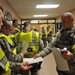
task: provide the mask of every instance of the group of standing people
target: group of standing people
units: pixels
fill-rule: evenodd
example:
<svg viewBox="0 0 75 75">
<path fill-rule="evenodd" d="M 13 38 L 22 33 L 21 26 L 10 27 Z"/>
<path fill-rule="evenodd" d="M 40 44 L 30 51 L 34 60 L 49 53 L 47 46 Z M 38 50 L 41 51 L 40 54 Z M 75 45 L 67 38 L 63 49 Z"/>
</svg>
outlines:
<svg viewBox="0 0 75 75">
<path fill-rule="evenodd" d="M 11 71 L 13 70 L 17 70 L 21 68 L 21 69 L 26 70 L 30 69 L 32 66 L 26 64 L 28 63 L 24 62 L 23 64 L 22 60 L 23 61 L 24 54 L 23 53 L 19 54 L 14 54 L 13 52 L 14 44 L 12 40 L 8 37 L 9 33 L 11 33 L 12 27 L 11 23 L 8 21 L 3 19 L 4 13 L 4 11 L 1 5 L 0 8 L 0 75 L 11 75 Z"/>
<path fill-rule="evenodd" d="M 29 22 L 25 22 L 24 25 L 23 32 L 22 32 L 19 30 L 17 24 L 18 26 L 17 20 L 13 20 L 13 25 L 7 20 L 3 19 L 3 9 L 4 8 L 0 7 L 1 11 L 0 20 L 1 22 L 0 27 L 1 25 L 0 34 L 0 45 L 1 49 L 0 54 L 1 52 L 0 60 L 1 60 L 0 64 L 1 62 L 0 67 L 0 75 L 17 75 L 18 73 L 22 75 L 29 75 L 29 70 L 31 71 L 31 75 L 38 75 L 38 70 L 42 67 L 40 67 L 42 62 L 40 62 L 30 65 L 26 62 L 23 62 L 23 59 L 24 57 L 31 58 L 35 55 L 33 54 L 35 54 L 41 51 L 42 49 L 43 51 L 43 43 L 41 39 L 39 37 L 39 33 L 32 30 L 32 27 L 30 23 Z M 21 43 L 25 42 L 25 41 L 29 43 L 28 49 L 27 50 L 22 52 L 22 51 L 18 49 L 21 49 Z M 10 68 L 10 72 L 9 74 L 9 70 Z"/>
<path fill-rule="evenodd" d="M 56 36 L 52 41 L 48 40 L 49 41 L 49 45 L 48 46 L 44 46 L 44 45 L 41 39 L 40 38 L 39 33 L 32 30 L 30 29 L 32 28 L 30 23 L 29 22 L 25 22 L 24 25 L 23 32 L 18 31 L 16 35 L 15 33 L 17 32 L 14 33 L 13 40 L 8 36 L 10 34 L 16 30 L 9 21 L 3 19 L 3 11 L 4 11 L 2 7 L 0 5 L 0 75 L 11 75 L 11 73 L 12 71 L 15 75 L 15 71 L 19 70 L 19 72 L 23 75 L 27 75 L 29 74 L 29 70 L 31 71 L 31 75 L 38 75 L 38 71 L 40 68 L 41 63 L 42 62 L 31 65 L 27 65 L 29 64 L 25 62 L 23 62 L 23 58 L 26 57 L 30 58 L 34 57 L 35 58 L 40 57 L 44 57 L 51 53 L 52 52 L 52 48 L 59 48 L 60 51 L 64 48 L 66 47 L 66 49 L 62 54 L 61 52 L 62 57 L 68 61 L 69 69 L 69 71 L 62 71 L 58 69 L 58 65 L 56 68 L 58 73 L 58 75 L 75 75 L 75 48 L 73 48 L 73 47 L 75 43 L 75 33 L 74 18 L 72 14 L 73 13 L 68 12 L 63 14 L 64 15 L 61 15 L 62 28 L 61 29 L 56 35 Z M 29 45 L 26 51 L 22 52 L 18 51 L 18 54 L 16 50 L 19 50 L 15 48 L 20 46 L 18 46 L 18 45 L 24 42 L 25 42 L 25 41 L 29 43 Z M 48 31 L 47 36 L 50 35 L 51 37 L 52 32 L 49 31 L 50 27 L 47 27 Z M 48 33 L 50 32 L 51 34 Z M 44 36 L 43 34 L 42 36 Z M 15 40 L 16 38 L 16 42 Z M 26 69 L 26 73 L 25 71 Z M 61 62 L 61 59 L 60 60 Z"/>
<path fill-rule="evenodd" d="M 46 30 L 44 26 L 43 28 L 42 26 L 40 34 L 41 36 L 42 41 L 43 39 L 44 46 L 45 48 L 48 44 L 49 43 L 52 41 L 52 29 L 51 31 L 50 26 L 47 26 Z"/>
</svg>

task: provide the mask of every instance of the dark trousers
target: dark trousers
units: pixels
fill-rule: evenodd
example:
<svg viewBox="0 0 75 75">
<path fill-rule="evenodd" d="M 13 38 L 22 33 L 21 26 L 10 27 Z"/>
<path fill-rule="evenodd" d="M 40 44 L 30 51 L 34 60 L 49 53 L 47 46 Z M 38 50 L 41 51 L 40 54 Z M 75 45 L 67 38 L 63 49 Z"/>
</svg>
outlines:
<svg viewBox="0 0 75 75">
<path fill-rule="evenodd" d="M 38 71 L 32 72 L 29 70 L 24 71 L 25 70 L 20 70 L 20 73 L 18 74 L 25 75 L 29 75 L 29 71 L 31 72 L 31 75 L 38 75 Z"/>
<path fill-rule="evenodd" d="M 43 62 L 39 62 L 39 63 L 32 64 L 33 67 L 29 70 L 25 70 L 27 71 L 21 70 L 19 71 L 21 75 L 29 75 L 29 71 L 31 72 L 31 75 L 38 75 L 38 69 L 39 71 L 41 67 L 41 63 Z"/>
<path fill-rule="evenodd" d="M 47 41 L 46 43 L 47 39 L 46 38 L 42 38 L 44 45 L 45 48 L 47 45 Z"/>
<path fill-rule="evenodd" d="M 11 75 L 17 75 L 18 73 L 18 71 L 11 71 Z"/>
<path fill-rule="evenodd" d="M 75 73 L 65 73 L 67 72 L 57 70 L 58 74 L 59 75 L 75 75 Z"/>
</svg>

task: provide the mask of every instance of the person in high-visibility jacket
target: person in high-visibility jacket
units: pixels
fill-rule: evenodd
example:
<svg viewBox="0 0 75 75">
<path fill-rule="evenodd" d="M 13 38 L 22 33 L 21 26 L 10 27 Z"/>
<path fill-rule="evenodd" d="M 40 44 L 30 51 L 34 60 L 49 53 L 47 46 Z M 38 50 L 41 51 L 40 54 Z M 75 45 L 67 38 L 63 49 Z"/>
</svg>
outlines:
<svg viewBox="0 0 75 75">
<path fill-rule="evenodd" d="M 29 22 L 25 22 L 24 25 L 24 29 L 23 27 L 24 31 L 23 32 L 17 35 L 18 37 L 18 40 L 17 38 L 15 39 L 19 41 L 20 39 L 20 42 L 24 42 L 22 43 L 28 42 L 29 43 L 28 47 L 26 51 L 27 56 L 24 57 L 32 58 L 34 55 L 35 54 L 41 51 L 42 48 L 43 50 L 44 45 L 42 40 L 40 38 L 39 33 L 32 30 L 32 27 L 30 23 Z M 33 67 L 34 68 L 30 69 L 31 73 L 31 75 L 38 75 L 38 70 L 40 69 L 41 63 L 42 62 L 34 64 L 33 63 Z M 29 75 L 29 71 L 30 70 L 26 71 L 21 70 L 20 74 L 21 72 L 21 75 L 26 75 L 24 74 Z M 20 36 L 18 36 L 18 35 L 19 35 Z"/>
<path fill-rule="evenodd" d="M 12 24 L 8 21 L 7 20 L 3 20 L 3 26 L 1 27 L 1 33 L 0 34 L 0 36 L 5 38 L 2 38 L 3 40 L 6 40 L 4 41 L 3 46 L 4 46 L 3 48 L 4 48 L 3 50 L 5 51 L 6 48 L 8 52 L 7 53 L 6 55 L 8 59 L 9 59 L 10 61 L 16 61 L 17 62 L 19 61 L 19 62 L 22 62 L 23 61 L 24 54 L 23 53 L 20 53 L 20 54 L 16 54 L 16 46 L 14 45 L 14 42 L 8 36 L 10 33 L 12 29 Z M 7 45 L 7 47 L 5 47 Z M 5 46 L 4 45 L 5 44 Z M 5 47 L 5 48 L 4 47 Z"/>
<path fill-rule="evenodd" d="M 17 68 L 22 68 L 22 69 L 26 70 L 31 68 L 31 66 L 27 66 L 27 64 L 26 63 L 23 63 L 21 64 L 21 63 L 18 63 L 18 62 L 16 63 L 15 62 L 9 62 L 4 51 L 2 50 L 6 48 L 3 46 L 3 42 L 6 43 L 4 42 L 5 40 L 2 40 L 3 37 L 2 36 L 0 36 L 0 75 L 11 75 L 11 71 L 10 71 L 10 68 L 15 68 L 16 70 Z M 3 26 L 2 19 L 3 18 L 3 12 L 4 11 L 3 9 L 2 6 L 0 6 L 0 30 L 1 30 L 1 28 Z M 1 31 L 0 32 L 1 33 Z M 2 42 L 3 41 L 3 42 Z M 5 46 L 6 46 L 6 45 Z"/>
<path fill-rule="evenodd" d="M 18 20 L 16 19 L 13 20 L 13 25 L 14 29 L 15 29 L 13 34 L 15 34 L 21 31 L 20 30 L 18 27 Z"/>
<path fill-rule="evenodd" d="M 14 19 L 12 24 L 13 24 L 14 29 L 13 27 L 13 34 L 12 32 L 9 36 L 13 41 L 15 45 L 16 47 L 17 45 L 16 49 L 18 54 L 20 49 L 21 49 L 20 44 L 22 43 L 15 43 L 15 39 L 14 38 L 16 34 L 21 32 L 18 26 L 18 20 L 16 19 Z"/>
<path fill-rule="evenodd" d="M 7 58 L 6 58 L 6 56 L 5 56 L 4 52 L 2 51 L 2 49 L 1 49 L 1 44 L 0 44 L 0 75 L 3 75 L 6 72 L 7 72 L 6 75 L 9 75 L 10 74 L 10 71 L 9 71 L 10 69 L 9 69 L 10 64 Z M 0 31 L 3 24 L 2 22 L 3 14 L 4 11 L 2 6 L 0 6 Z M 1 42 L 0 42 L 1 43 Z"/>
<path fill-rule="evenodd" d="M 20 32 L 20 29 L 18 27 L 18 20 L 16 19 L 14 19 L 12 25 L 13 23 L 13 30 L 10 36 L 9 37 L 14 41 L 13 39 L 15 35 L 16 34 Z"/>
<path fill-rule="evenodd" d="M 15 43 L 15 38 L 14 40 L 15 34 L 16 34 L 20 32 L 20 29 L 18 27 L 18 20 L 16 19 L 15 18 L 12 22 L 13 27 L 12 30 L 11 34 L 9 34 L 9 36 L 12 40 L 14 43 Z M 15 45 L 16 45 L 17 44 L 15 44 Z"/>
<path fill-rule="evenodd" d="M 13 41 L 7 36 L 10 32 L 11 31 L 11 27 L 10 23 L 6 20 L 3 20 L 3 25 L 1 29 L 0 36 L 1 47 L 6 56 L 9 61 L 14 62 L 19 62 L 19 66 L 20 66 L 23 60 L 24 55 L 21 53 L 16 55 L 14 52 L 16 51 L 13 52 L 13 50 L 15 50 Z M 11 69 L 14 70 L 14 68 Z M 12 65 L 12 67 L 13 67 L 13 66 Z M 16 69 L 15 68 L 15 70 L 16 70 Z"/>
<path fill-rule="evenodd" d="M 42 41 L 43 39 L 44 47 L 48 46 L 47 45 L 47 40 L 46 31 L 45 27 L 42 27 L 40 32 L 41 36 Z"/>
<path fill-rule="evenodd" d="M 10 64 L 2 49 L 1 46 L 1 40 L 0 43 L 0 75 L 5 74 L 3 73 L 7 72 L 7 75 L 11 74 L 8 72 L 10 72 L 9 69 Z M 0 31 L 3 24 L 2 22 L 3 14 L 4 11 L 2 6 L 0 6 Z"/>
<path fill-rule="evenodd" d="M 52 31 L 50 30 L 50 26 L 48 26 L 47 29 L 46 35 L 48 43 L 50 43 L 52 40 Z"/>
<path fill-rule="evenodd" d="M 20 31 L 18 27 L 18 20 L 14 19 L 16 20 L 13 20 L 13 24 L 11 32 L 11 34 L 9 34 L 9 36 L 12 40 L 14 44 L 15 47 L 17 47 L 13 49 L 13 53 L 18 54 L 18 57 L 16 58 L 17 60 L 22 61 L 23 59 L 23 57 L 21 57 L 22 54 L 18 52 L 21 51 L 21 48 L 20 44 L 22 43 L 15 43 L 15 39 L 14 38 L 17 33 L 20 33 Z M 12 70 L 12 74 L 17 75 L 17 70 L 13 71 Z M 12 58 L 11 60 L 13 60 Z M 20 56 L 20 54 L 21 54 L 21 55 Z"/>
</svg>

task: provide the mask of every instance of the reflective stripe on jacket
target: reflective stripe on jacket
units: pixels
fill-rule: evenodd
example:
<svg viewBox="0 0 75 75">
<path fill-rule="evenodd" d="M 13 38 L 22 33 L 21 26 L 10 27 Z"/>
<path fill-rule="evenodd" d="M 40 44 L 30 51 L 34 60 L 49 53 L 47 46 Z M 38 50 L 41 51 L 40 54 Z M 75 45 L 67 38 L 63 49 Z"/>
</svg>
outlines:
<svg viewBox="0 0 75 75">
<path fill-rule="evenodd" d="M 0 38 L 1 37 L 7 38 L 6 39 L 11 46 L 15 45 L 14 44 L 12 40 L 10 39 L 11 38 L 3 34 L 0 34 Z M 15 55 L 17 53 L 16 48 L 16 46 L 13 50 L 12 48 L 12 51 Z"/>
<path fill-rule="evenodd" d="M 38 52 L 39 48 L 39 33 L 38 32 L 30 31 L 28 32 L 22 32 L 17 34 L 15 38 L 16 42 L 18 43 L 22 42 L 23 44 L 24 41 L 29 42 L 29 45 L 28 50 L 29 54 L 34 54 Z"/>
<path fill-rule="evenodd" d="M 4 53 L 2 49 L 0 47 L 0 65 L 3 69 L 5 71 L 4 74 L 1 75 L 11 75 L 11 72 L 9 68 L 10 66 L 10 64 Z"/>
<path fill-rule="evenodd" d="M 29 54 L 33 55 L 38 52 L 39 48 L 39 34 L 40 33 L 33 31 L 32 32 L 31 38 L 32 36 L 31 40 L 33 41 L 29 42 L 29 46 L 27 50 L 29 53 Z"/>
</svg>

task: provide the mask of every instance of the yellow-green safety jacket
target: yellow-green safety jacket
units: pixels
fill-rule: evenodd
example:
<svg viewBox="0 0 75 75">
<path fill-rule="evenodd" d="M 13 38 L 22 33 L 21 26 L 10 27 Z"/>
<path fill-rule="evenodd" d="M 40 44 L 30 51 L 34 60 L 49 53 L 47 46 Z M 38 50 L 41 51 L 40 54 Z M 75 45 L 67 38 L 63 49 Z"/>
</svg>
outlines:
<svg viewBox="0 0 75 75">
<path fill-rule="evenodd" d="M 21 31 L 17 28 L 15 28 L 15 30 L 13 34 L 16 34 L 17 33 Z"/>
<path fill-rule="evenodd" d="M 19 49 L 15 41 L 15 36 L 17 34 L 20 33 L 20 30 L 18 28 L 15 28 L 15 30 L 14 33 L 11 34 L 9 34 L 10 39 L 12 39 L 13 42 L 14 42 L 15 46 L 17 47 L 13 50 L 13 53 L 16 54 L 18 53 L 18 50 L 17 49 Z M 14 51 L 14 50 L 16 50 Z M 15 52 L 15 53 L 14 52 Z"/>
<path fill-rule="evenodd" d="M 7 39 L 8 43 L 12 46 L 14 45 L 13 41 L 10 39 L 11 38 L 3 34 L 0 34 L 0 37 L 3 37 Z M 12 48 L 12 52 L 15 54 L 17 54 L 16 47 L 13 49 Z"/>
<path fill-rule="evenodd" d="M 33 41 L 29 42 L 29 46 L 27 50 L 29 53 L 29 54 L 33 55 L 39 51 L 39 39 L 40 37 L 38 32 L 31 31 L 30 35 L 31 33 L 32 35 L 31 36 L 31 40 Z"/>
<path fill-rule="evenodd" d="M 9 34 L 8 38 L 9 36 L 10 40 L 11 38 L 13 42 L 14 41 L 15 35 L 13 34 Z"/>
<path fill-rule="evenodd" d="M 46 32 L 46 39 L 48 36 L 51 31 L 52 30 L 50 30 Z"/>
<path fill-rule="evenodd" d="M 14 29 L 19 32 L 21 31 L 17 28 Z"/>
<path fill-rule="evenodd" d="M 0 65 L 3 69 L 5 72 L 1 75 L 11 75 L 11 70 L 9 69 L 10 65 L 10 64 L 6 56 L 5 55 L 5 54 L 0 46 Z M 0 35 L 0 37 L 4 37 L 2 36 Z"/>
<path fill-rule="evenodd" d="M 17 41 L 24 42 L 24 41 L 29 42 L 29 45 L 28 50 L 29 54 L 34 54 L 38 52 L 39 48 L 39 33 L 32 30 L 33 31 L 26 32 L 22 32 L 19 34 L 17 34 L 15 39 L 16 41 L 17 43 Z"/>
</svg>

